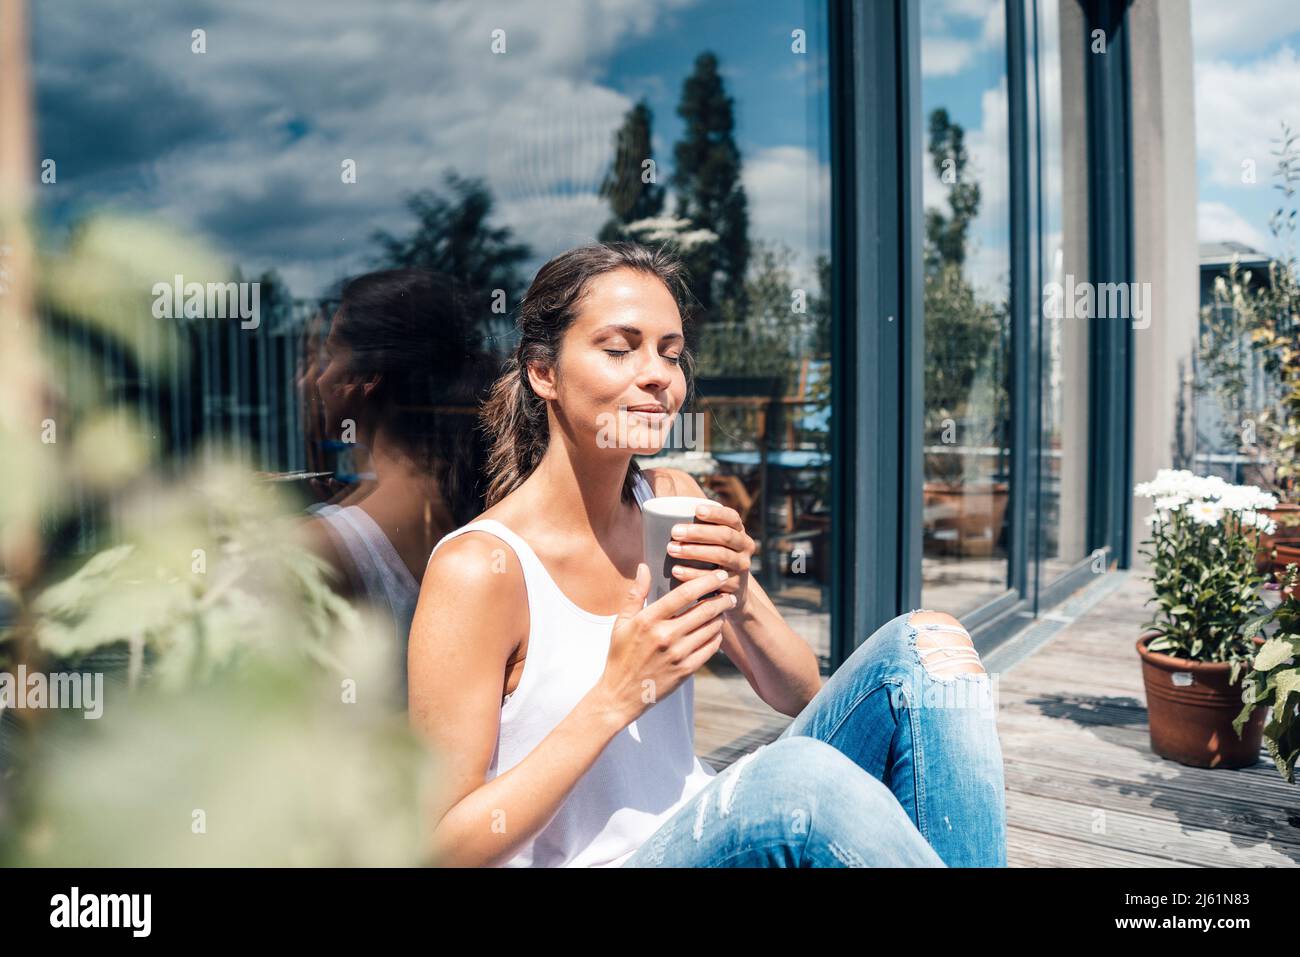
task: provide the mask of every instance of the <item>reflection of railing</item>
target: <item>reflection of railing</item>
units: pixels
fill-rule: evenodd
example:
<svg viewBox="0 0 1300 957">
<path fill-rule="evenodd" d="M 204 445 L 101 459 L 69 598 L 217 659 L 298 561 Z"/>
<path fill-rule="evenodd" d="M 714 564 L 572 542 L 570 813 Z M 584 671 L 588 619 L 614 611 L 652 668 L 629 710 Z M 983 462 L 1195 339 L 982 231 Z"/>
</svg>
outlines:
<svg viewBox="0 0 1300 957">
<path fill-rule="evenodd" d="M 41 320 L 50 339 L 67 345 L 62 355 L 90 357 L 101 371 L 107 392 L 105 403 L 129 411 L 158 447 L 162 468 L 176 468 L 206 440 L 219 441 L 254 470 L 281 472 L 317 471 L 319 467 L 304 447 L 305 421 L 298 386 L 302 354 L 301 321 L 275 323 L 265 314 L 257 328 L 245 328 L 235 319 L 161 319 L 144 312 L 132 329 L 131 338 L 144 354 L 162 357 L 158 366 L 143 365 L 124 344 L 83 322 L 72 322 L 55 311 L 46 311 Z M 103 523 L 100 505 L 89 496 L 78 495 L 75 542 L 79 554 L 101 547 L 94 537 Z M 73 381 L 77 367 L 70 358 L 52 370 L 66 382 Z M 309 312 L 295 303 L 286 313 Z"/>
</svg>

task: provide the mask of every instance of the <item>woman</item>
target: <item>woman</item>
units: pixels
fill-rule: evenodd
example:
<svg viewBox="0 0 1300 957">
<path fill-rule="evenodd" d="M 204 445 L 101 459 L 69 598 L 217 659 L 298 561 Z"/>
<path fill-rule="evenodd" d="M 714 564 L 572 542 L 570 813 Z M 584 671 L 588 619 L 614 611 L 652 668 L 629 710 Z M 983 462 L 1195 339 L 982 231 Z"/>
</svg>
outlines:
<svg viewBox="0 0 1300 957">
<path fill-rule="evenodd" d="M 487 511 L 440 541 L 429 562 L 410 634 L 409 699 L 412 722 L 433 743 L 442 761 L 442 791 L 434 801 L 433 859 L 450 866 L 683 866 L 1004 865 L 1005 834 L 1001 754 L 988 708 L 928 706 L 924 693 L 966 686 L 987 691 L 989 681 L 964 630 L 948 615 L 916 612 L 898 617 L 872 635 L 822 688 L 815 654 L 784 622 L 749 570 L 755 546 L 733 509 L 717 506 L 674 531 L 679 556 L 719 566 L 677 570 L 683 584 L 647 605 L 650 575 L 642 560 L 641 502 L 655 495 L 705 496 L 692 477 L 673 469 L 638 470 L 633 455 L 654 453 L 689 395 L 691 359 L 682 334 L 687 295 L 677 260 L 634 244 L 614 243 L 572 249 L 542 266 L 520 306 L 520 343 L 483 411 L 491 441 Z M 693 754 L 693 673 L 719 649 L 734 661 L 763 701 L 795 720 L 780 738 L 716 775 Z"/>
<path fill-rule="evenodd" d="M 396 672 L 405 674 L 407 636 L 431 548 L 444 535 L 480 511 L 483 491 L 476 486 L 487 456 L 472 415 L 491 384 L 488 359 L 480 347 L 482 332 L 474 318 L 476 308 L 463 288 L 447 275 L 416 269 L 398 269 L 367 273 L 345 283 L 310 383 L 319 398 L 322 434 L 364 450 L 370 478 L 333 502 L 315 508 L 303 531 L 308 545 L 334 569 L 339 593 L 372 605 L 392 621 L 398 656 Z"/>
</svg>

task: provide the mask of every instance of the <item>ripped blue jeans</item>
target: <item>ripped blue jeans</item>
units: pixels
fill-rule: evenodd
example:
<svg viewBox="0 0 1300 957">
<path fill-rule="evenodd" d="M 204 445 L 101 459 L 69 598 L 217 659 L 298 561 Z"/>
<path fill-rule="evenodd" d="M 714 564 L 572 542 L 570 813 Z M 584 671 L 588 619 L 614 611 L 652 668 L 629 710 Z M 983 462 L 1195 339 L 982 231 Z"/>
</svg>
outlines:
<svg viewBox="0 0 1300 957">
<path fill-rule="evenodd" d="M 945 617 L 917 609 L 889 621 L 858 647 L 778 738 L 737 760 L 680 808 L 622 864 L 626 867 L 1006 867 L 1005 795 L 1002 756 L 996 730 L 996 683 L 983 670 L 966 630 Z"/>
</svg>

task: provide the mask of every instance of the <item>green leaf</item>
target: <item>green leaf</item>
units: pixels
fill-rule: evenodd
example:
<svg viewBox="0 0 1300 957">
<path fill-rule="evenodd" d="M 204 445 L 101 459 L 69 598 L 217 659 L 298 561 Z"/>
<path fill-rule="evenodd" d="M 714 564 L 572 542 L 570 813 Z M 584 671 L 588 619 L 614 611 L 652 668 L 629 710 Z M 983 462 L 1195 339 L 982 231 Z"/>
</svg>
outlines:
<svg viewBox="0 0 1300 957">
<path fill-rule="evenodd" d="M 1269 671 L 1292 658 L 1294 653 L 1290 642 L 1274 637 L 1265 642 L 1255 655 L 1254 666 L 1255 670 L 1263 672 Z"/>
</svg>

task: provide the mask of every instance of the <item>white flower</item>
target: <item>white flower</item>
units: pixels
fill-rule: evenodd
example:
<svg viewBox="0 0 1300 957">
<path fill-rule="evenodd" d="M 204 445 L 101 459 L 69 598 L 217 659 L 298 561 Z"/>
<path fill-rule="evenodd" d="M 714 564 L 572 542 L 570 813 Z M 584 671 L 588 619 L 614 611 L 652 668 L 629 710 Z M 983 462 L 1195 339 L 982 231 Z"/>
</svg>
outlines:
<svg viewBox="0 0 1300 957">
<path fill-rule="evenodd" d="M 1152 498 L 1179 495 L 1200 497 L 1200 479 L 1187 470 L 1160 469 L 1153 481 L 1141 483 L 1135 487 L 1135 495 Z"/>
<path fill-rule="evenodd" d="M 1219 497 L 1219 504 L 1225 508 L 1233 510 L 1256 510 L 1275 507 L 1277 503 L 1275 496 L 1263 492 L 1256 486 L 1228 486 Z"/>
<path fill-rule="evenodd" d="M 1154 507 L 1159 510 L 1174 510 L 1187 503 L 1187 497 L 1180 495 L 1168 495 L 1157 499 L 1154 503 Z"/>
<path fill-rule="evenodd" d="M 1243 510 L 1241 513 L 1241 523 L 1243 528 L 1254 527 L 1267 534 L 1273 534 L 1276 530 L 1276 523 L 1266 515 L 1252 510 Z"/>
<path fill-rule="evenodd" d="M 1277 498 L 1255 486 L 1239 486 L 1230 484 L 1218 476 L 1197 476 L 1186 470 L 1159 469 L 1154 480 L 1136 485 L 1134 491 L 1137 496 L 1156 499 L 1156 509 L 1172 509 L 1193 500 L 1209 501 L 1222 510 L 1235 511 L 1257 511 L 1277 506 Z M 1178 506 L 1173 504 L 1174 499 L 1182 499 Z"/>
<path fill-rule="evenodd" d="M 1217 524 L 1223 519 L 1223 510 L 1217 503 L 1206 501 L 1198 501 L 1193 503 L 1188 507 L 1188 511 L 1194 520 L 1200 524 L 1209 525 Z"/>
</svg>

